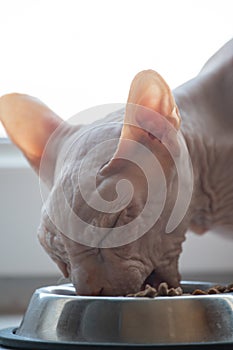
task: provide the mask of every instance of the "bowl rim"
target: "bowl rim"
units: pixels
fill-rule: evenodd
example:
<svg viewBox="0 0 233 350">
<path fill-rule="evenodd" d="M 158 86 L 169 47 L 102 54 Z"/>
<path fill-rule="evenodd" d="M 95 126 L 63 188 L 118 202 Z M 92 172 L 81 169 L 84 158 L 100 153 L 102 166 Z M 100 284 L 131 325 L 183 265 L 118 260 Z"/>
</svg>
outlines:
<svg viewBox="0 0 233 350">
<path fill-rule="evenodd" d="M 66 298 L 79 300 L 83 300 L 110 301 L 120 301 L 125 302 L 131 300 L 139 300 L 137 301 L 148 300 L 152 301 L 159 300 L 175 300 L 183 298 L 192 298 L 205 297 L 203 298 L 210 297 L 217 297 L 222 296 L 222 293 L 218 294 L 193 295 L 188 292 L 184 292 L 184 294 L 179 296 L 165 296 L 149 297 L 145 296 L 141 297 L 131 296 L 91 296 L 79 295 L 75 294 L 75 289 L 71 282 L 59 285 L 53 285 L 41 287 L 35 290 L 34 294 L 45 294 L 49 297 Z M 181 287 L 188 288 L 189 286 L 193 286 L 193 290 L 197 289 L 201 286 L 206 286 L 207 289 L 215 286 L 220 284 L 214 282 L 198 281 L 191 281 L 185 280 L 180 283 Z M 72 293 L 67 293 L 61 294 L 66 291 L 70 291 Z M 228 293 L 229 296 L 233 293 Z"/>
</svg>

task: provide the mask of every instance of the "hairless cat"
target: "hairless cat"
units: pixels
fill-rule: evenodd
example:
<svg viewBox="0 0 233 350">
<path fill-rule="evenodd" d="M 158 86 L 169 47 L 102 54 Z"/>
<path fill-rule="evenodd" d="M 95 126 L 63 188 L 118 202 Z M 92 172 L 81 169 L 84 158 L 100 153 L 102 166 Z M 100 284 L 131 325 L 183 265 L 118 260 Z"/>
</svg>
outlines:
<svg viewBox="0 0 233 350">
<path fill-rule="evenodd" d="M 72 125 L 62 119 L 36 98 L 21 94 L 14 93 L 5 95 L 0 98 L 0 119 L 10 138 L 20 149 L 36 172 L 42 176 L 50 191 L 46 204 L 42 210 L 41 221 L 38 232 L 40 242 L 51 257 L 58 265 L 65 277 L 70 277 L 79 295 L 124 295 L 137 292 L 148 283 L 156 287 L 160 282 L 165 281 L 172 287 L 178 286 L 180 281 L 178 262 L 186 232 L 190 230 L 199 234 L 210 230 L 229 235 L 233 230 L 233 88 L 233 39 L 210 58 L 196 77 L 177 88 L 172 92 L 162 77 L 153 70 L 143 71 L 136 75 L 131 85 L 125 110 L 114 113 L 90 125 Z M 143 234 L 122 244 L 116 244 L 108 247 L 100 244 L 86 244 L 82 237 L 87 233 L 79 231 L 79 240 L 68 233 L 71 217 L 65 209 L 64 196 L 72 211 L 92 228 L 92 232 L 98 239 L 98 228 L 125 228 L 125 238 L 133 234 L 127 225 L 139 216 L 145 205 L 148 189 L 147 179 L 143 174 L 144 170 L 151 172 L 153 180 L 152 190 L 155 194 L 153 203 L 155 207 L 162 180 L 150 169 L 151 159 L 145 155 L 147 149 L 158 161 L 157 169 L 162 168 L 166 184 L 166 198 L 163 209 L 157 220 Z M 182 136 L 192 164 L 192 171 L 181 173 L 184 178 L 192 176 L 192 194 L 185 213 L 171 233 L 165 234 L 166 227 L 178 194 L 177 170 L 174 159 L 182 164 L 178 134 Z M 78 175 L 83 166 L 81 181 L 84 189 L 90 189 L 89 180 L 95 170 L 95 190 L 90 190 L 89 198 L 93 198 L 97 191 L 100 197 L 110 204 L 115 201 L 117 185 L 125 180 L 133 186 L 134 192 L 131 199 L 122 210 L 99 210 L 90 206 L 81 190 Z M 133 144 L 141 144 L 145 150 L 138 159 L 139 164 L 143 160 L 143 169 L 130 161 L 131 155 L 138 156 Z M 112 139 L 117 140 L 116 148 L 109 147 L 110 157 L 106 160 L 105 154 L 108 147 L 103 142 Z M 97 172 L 94 168 L 96 158 L 100 166 Z M 131 114 L 135 116 L 133 125 L 129 122 Z M 66 154 L 59 166 L 61 153 Z M 168 150 L 169 147 L 175 153 L 173 158 Z M 80 230 L 73 222 L 72 230 Z M 153 214 L 153 206 L 148 216 L 149 220 Z M 135 228 L 142 229 L 140 222 Z M 98 151 L 93 151 L 99 144 Z M 154 128 L 157 136 L 153 136 Z"/>
</svg>

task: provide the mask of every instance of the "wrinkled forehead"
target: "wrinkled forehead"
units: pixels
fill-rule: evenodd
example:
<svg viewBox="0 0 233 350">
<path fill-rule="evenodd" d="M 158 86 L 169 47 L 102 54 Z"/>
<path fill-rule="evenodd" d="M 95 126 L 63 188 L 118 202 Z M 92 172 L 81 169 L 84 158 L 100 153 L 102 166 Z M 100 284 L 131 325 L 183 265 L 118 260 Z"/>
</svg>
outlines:
<svg viewBox="0 0 233 350">
<path fill-rule="evenodd" d="M 120 110 L 110 115 L 91 124 L 82 126 L 74 131 L 65 142 L 58 157 L 57 162 L 56 177 L 60 177 L 62 172 L 67 172 L 70 174 L 76 172 L 80 166 L 80 164 L 85 162 L 86 167 L 88 167 L 89 171 L 95 166 L 94 162 L 102 165 L 112 157 L 116 149 L 120 136 L 123 123 L 123 119 L 124 111 Z"/>
</svg>

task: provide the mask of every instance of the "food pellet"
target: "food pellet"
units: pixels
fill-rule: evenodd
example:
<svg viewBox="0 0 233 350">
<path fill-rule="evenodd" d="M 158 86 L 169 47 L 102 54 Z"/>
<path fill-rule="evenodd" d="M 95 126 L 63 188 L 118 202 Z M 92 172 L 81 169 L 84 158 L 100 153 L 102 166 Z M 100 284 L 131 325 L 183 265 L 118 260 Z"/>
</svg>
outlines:
<svg viewBox="0 0 233 350">
<path fill-rule="evenodd" d="M 197 289 L 195 290 L 191 293 L 184 293 L 181 287 L 173 288 L 169 288 L 167 283 L 166 282 L 162 282 L 158 287 L 158 289 L 157 289 L 153 287 L 148 284 L 145 287 L 145 289 L 136 293 L 125 295 L 128 297 L 147 297 L 151 298 L 168 296 L 170 297 L 186 295 L 192 295 L 196 296 L 205 295 L 210 295 L 228 293 L 233 293 L 233 283 L 232 283 L 227 286 L 217 285 L 212 287 L 205 291 L 206 290 Z"/>
<path fill-rule="evenodd" d="M 220 291 L 216 288 L 212 287 L 214 288 L 210 288 L 207 292 L 207 294 L 220 294 Z"/>
<path fill-rule="evenodd" d="M 207 295 L 207 292 L 204 291 L 199 289 L 197 289 L 193 291 L 192 294 L 193 295 Z"/>
</svg>

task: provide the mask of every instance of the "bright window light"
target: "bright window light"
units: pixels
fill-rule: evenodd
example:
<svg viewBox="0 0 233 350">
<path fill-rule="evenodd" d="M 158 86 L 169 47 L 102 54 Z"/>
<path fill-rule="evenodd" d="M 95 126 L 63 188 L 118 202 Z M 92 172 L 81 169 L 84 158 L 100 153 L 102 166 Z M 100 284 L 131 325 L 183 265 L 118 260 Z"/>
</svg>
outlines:
<svg viewBox="0 0 233 350">
<path fill-rule="evenodd" d="M 150 68 L 156 70 L 165 78 L 172 88 L 174 88 L 197 74 L 205 61 L 219 48 L 232 37 L 233 0 L 165 0 L 161 1 L 151 0 L 49 0 L 0 0 L 0 41 L 1 45 L 0 64 L 0 95 L 11 92 L 21 92 L 36 96 L 48 105 L 58 114 L 65 119 L 86 108 L 105 103 L 121 103 L 126 101 L 131 80 L 138 71 Z M 0 137 L 5 134 L 0 130 Z"/>
</svg>

